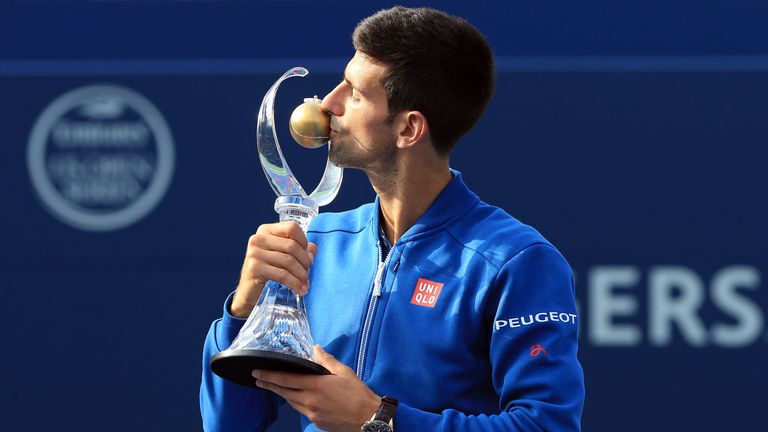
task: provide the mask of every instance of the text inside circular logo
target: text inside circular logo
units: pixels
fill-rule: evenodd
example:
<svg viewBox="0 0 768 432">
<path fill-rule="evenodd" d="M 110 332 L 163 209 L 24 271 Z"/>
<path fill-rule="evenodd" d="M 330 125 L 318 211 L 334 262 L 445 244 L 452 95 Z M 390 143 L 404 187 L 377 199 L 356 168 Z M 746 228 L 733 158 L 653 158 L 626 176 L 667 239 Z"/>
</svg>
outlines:
<svg viewBox="0 0 768 432">
<path fill-rule="evenodd" d="M 171 181 L 174 163 L 174 148 L 171 133 L 159 110 L 147 99 L 133 90 L 118 85 L 93 85 L 72 90 L 57 98 L 44 109 L 33 127 L 28 148 L 28 167 L 33 185 L 45 207 L 58 219 L 76 228 L 93 231 L 115 230 L 133 224 L 148 214 L 162 199 Z"/>
</svg>

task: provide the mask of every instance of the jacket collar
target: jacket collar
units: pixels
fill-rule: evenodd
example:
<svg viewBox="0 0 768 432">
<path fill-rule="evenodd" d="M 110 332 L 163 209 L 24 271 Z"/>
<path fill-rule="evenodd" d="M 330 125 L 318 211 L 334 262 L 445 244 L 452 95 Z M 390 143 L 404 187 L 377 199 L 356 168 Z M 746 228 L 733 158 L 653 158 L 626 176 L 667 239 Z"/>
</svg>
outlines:
<svg viewBox="0 0 768 432">
<path fill-rule="evenodd" d="M 479 203 L 479 197 L 467 188 L 459 171 L 451 169 L 452 181 L 443 189 L 429 208 L 404 234 L 397 243 L 409 242 L 430 234 L 435 231 L 444 228 L 464 213 Z M 377 194 L 371 217 L 373 233 L 379 233 L 381 229 L 379 216 L 380 208 L 380 200 Z"/>
</svg>

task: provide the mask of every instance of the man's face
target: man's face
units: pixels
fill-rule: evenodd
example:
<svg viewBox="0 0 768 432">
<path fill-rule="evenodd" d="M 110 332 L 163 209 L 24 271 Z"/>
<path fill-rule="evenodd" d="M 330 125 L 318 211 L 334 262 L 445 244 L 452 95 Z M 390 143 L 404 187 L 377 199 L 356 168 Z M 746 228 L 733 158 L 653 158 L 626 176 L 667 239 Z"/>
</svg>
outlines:
<svg viewBox="0 0 768 432">
<path fill-rule="evenodd" d="M 322 107 L 331 114 L 331 137 L 330 160 L 338 166 L 362 169 L 366 171 L 373 169 L 390 167 L 396 151 L 395 143 L 396 136 L 392 123 L 387 121 L 388 109 L 385 91 L 381 83 L 381 79 L 386 71 L 386 67 L 357 52 L 347 65 L 342 82 L 335 87 L 323 100 Z"/>
</svg>

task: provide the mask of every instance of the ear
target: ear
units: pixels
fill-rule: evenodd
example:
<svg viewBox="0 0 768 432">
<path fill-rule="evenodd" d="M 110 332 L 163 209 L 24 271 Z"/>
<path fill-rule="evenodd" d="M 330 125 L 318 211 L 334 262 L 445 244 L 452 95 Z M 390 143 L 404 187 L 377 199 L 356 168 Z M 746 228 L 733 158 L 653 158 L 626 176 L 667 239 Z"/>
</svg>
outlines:
<svg viewBox="0 0 768 432">
<path fill-rule="evenodd" d="M 398 116 L 397 121 L 397 137 L 396 146 L 401 149 L 406 149 L 412 147 L 429 136 L 429 126 L 426 118 L 420 111 L 405 111 Z"/>
</svg>

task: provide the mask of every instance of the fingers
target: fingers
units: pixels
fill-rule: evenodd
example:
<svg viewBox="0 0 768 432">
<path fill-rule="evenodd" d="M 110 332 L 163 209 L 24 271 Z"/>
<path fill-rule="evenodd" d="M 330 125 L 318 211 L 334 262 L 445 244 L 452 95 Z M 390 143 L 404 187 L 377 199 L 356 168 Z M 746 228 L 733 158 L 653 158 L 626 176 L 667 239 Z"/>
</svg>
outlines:
<svg viewBox="0 0 768 432">
<path fill-rule="evenodd" d="M 312 264 L 314 262 L 314 258 L 317 253 L 318 249 L 316 244 L 311 242 L 308 245 L 308 251 L 310 255 L 311 260 Z"/>
<path fill-rule="evenodd" d="M 267 281 L 272 280 L 286 286 L 299 295 L 304 295 L 308 292 L 309 284 L 309 270 L 318 247 L 313 243 L 308 243 L 305 234 L 296 222 L 280 222 L 280 223 L 260 225 L 256 233 L 249 238 L 240 278 L 230 309 L 231 314 L 240 317 L 247 317 L 256 305 Z"/>
<path fill-rule="evenodd" d="M 248 247 L 241 277 L 241 285 L 247 286 L 253 282 L 254 288 L 248 291 L 254 295 L 247 296 L 249 300 L 254 300 L 260 292 L 267 280 L 272 280 L 288 287 L 301 296 L 306 294 L 309 287 L 309 269 L 313 260 L 313 255 L 317 250 L 317 246 L 313 243 L 308 243 L 305 234 L 295 222 L 282 222 L 274 224 L 267 224 L 260 226 L 256 233 L 249 238 Z"/>
<path fill-rule="evenodd" d="M 286 286 L 299 295 L 305 295 L 309 289 L 308 272 L 295 262 L 287 266 L 292 268 L 287 270 L 286 264 L 272 265 L 263 261 L 252 265 L 256 268 L 252 274 L 254 278 L 265 282 L 269 280 L 277 282 Z M 277 258 L 276 261 L 285 261 L 289 258 Z M 263 252 L 267 255 L 272 254 L 269 252 Z"/>
<path fill-rule="evenodd" d="M 305 390 L 310 389 L 316 389 L 317 385 L 310 384 L 312 377 L 308 377 L 304 375 L 265 370 L 253 370 L 252 374 L 258 387 L 275 393 L 282 397 L 296 410 L 306 415 L 308 414 L 307 399 L 308 395 Z"/>
<path fill-rule="evenodd" d="M 354 374 L 354 372 L 347 366 L 339 361 L 331 354 L 326 352 L 319 344 L 314 344 L 314 355 L 317 363 L 329 370 L 334 375 L 348 375 L 349 373 Z"/>
<path fill-rule="evenodd" d="M 308 269 L 311 264 L 311 258 L 306 245 L 302 246 L 301 242 L 298 242 L 290 238 L 277 236 L 268 234 L 264 235 L 257 233 L 249 238 L 249 251 L 253 252 L 259 250 L 278 252 L 291 256 L 304 268 Z"/>
<path fill-rule="evenodd" d="M 308 283 L 309 266 L 311 261 L 308 254 L 300 260 L 295 256 L 287 253 L 276 251 L 261 249 L 256 249 L 250 258 L 254 259 L 255 270 L 258 272 L 262 269 L 258 264 L 274 267 L 281 270 L 284 270 L 294 278 L 300 281 L 304 284 Z M 275 280 L 269 275 L 268 279 Z M 307 260 L 307 264 L 304 264 L 303 260 Z M 275 281 L 282 282 L 280 279 Z"/>
<path fill-rule="evenodd" d="M 305 415 L 306 417 L 307 409 L 303 404 L 302 404 L 295 400 L 285 397 L 287 396 L 280 395 L 293 409 Z"/>
<path fill-rule="evenodd" d="M 261 225 L 257 231 L 257 233 L 263 230 L 267 233 L 280 237 L 291 239 L 299 243 L 302 249 L 306 249 L 308 241 L 305 234 L 296 222 L 280 222 L 278 223 Z"/>
<path fill-rule="evenodd" d="M 314 376 L 308 376 L 301 374 L 256 369 L 252 371 L 252 376 L 260 383 L 278 388 L 278 390 L 290 392 L 294 392 L 307 389 L 311 389 L 315 387 L 314 383 L 316 380 Z"/>
<path fill-rule="evenodd" d="M 319 344 L 315 344 L 313 348 L 314 350 L 314 356 L 318 363 L 324 366 L 329 365 L 335 360 L 334 356 L 324 351 Z"/>
<path fill-rule="evenodd" d="M 262 389 L 271 391 L 282 397 L 295 409 L 299 411 L 303 410 L 303 405 L 300 401 L 302 391 L 283 387 L 259 379 L 255 380 L 257 386 Z"/>
</svg>

